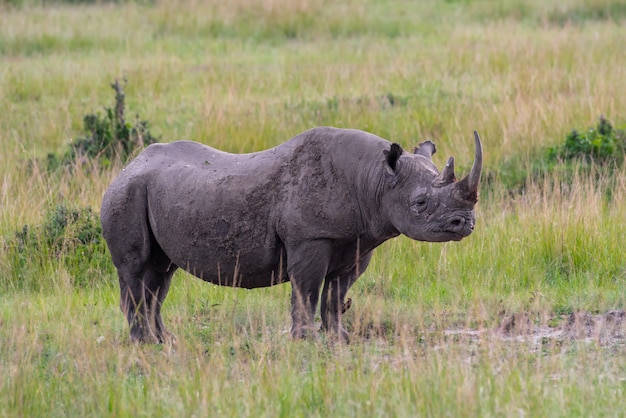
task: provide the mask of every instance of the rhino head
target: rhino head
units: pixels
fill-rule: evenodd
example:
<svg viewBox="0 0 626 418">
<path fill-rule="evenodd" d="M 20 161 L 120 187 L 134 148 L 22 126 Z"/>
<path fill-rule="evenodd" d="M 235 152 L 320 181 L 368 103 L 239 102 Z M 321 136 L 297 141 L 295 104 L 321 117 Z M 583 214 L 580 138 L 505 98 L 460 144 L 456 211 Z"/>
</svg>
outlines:
<svg viewBox="0 0 626 418">
<path fill-rule="evenodd" d="M 431 158 L 436 151 L 435 145 L 431 141 L 422 142 L 413 154 L 404 152 L 398 144 L 392 144 L 390 149 L 384 151 L 384 162 L 385 176 L 388 186 L 381 203 L 384 213 L 395 229 L 412 239 L 431 242 L 458 241 L 472 233 L 475 225 L 474 207 L 478 197 L 478 189 L 482 168 L 482 146 L 478 133 L 474 130 L 475 144 L 475 159 L 470 173 L 460 181 L 456 181 L 454 170 L 454 159 L 451 157 L 442 171 L 438 171 Z"/>
</svg>

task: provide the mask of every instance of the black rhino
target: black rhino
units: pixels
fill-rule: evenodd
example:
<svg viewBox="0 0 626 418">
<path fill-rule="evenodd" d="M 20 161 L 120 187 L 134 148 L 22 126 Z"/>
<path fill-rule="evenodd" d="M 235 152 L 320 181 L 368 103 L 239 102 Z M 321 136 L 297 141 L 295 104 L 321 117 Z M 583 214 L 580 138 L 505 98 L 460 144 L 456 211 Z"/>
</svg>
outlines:
<svg viewBox="0 0 626 418">
<path fill-rule="evenodd" d="M 360 130 L 317 127 L 306 131 L 273 149 L 247 154 L 230 154 L 190 141 L 150 145 L 120 173 L 104 194 L 101 210 L 102 230 L 118 273 L 121 291 L 121 309 L 128 319 L 132 341 L 162 342 L 171 337 L 161 319 L 161 308 L 176 269 L 181 268 L 206 281 L 219 285 L 252 288 L 270 286 L 290 281 L 292 286 L 292 337 L 303 337 L 314 333 L 314 316 L 321 291 L 321 311 L 322 329 L 348 338 L 341 321 L 347 291 L 367 267 L 374 249 L 387 240 L 402 234 L 416 240 L 435 242 L 457 241 L 471 234 L 475 224 L 475 210 L 482 165 L 482 148 L 479 136 L 475 131 L 475 158 L 470 174 L 456 182 L 452 157 L 440 173 L 430 158 L 436 149 L 431 141 L 422 142 L 413 154 L 406 152 L 397 144 Z"/>
</svg>

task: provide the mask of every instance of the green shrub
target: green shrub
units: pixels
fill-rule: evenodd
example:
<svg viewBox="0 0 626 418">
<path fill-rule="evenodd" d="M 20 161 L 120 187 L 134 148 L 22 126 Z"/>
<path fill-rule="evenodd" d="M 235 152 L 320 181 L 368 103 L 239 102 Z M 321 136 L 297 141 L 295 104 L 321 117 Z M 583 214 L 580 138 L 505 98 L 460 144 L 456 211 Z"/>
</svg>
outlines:
<svg viewBox="0 0 626 418">
<path fill-rule="evenodd" d="M 558 179 L 565 184 L 569 184 L 576 173 L 588 175 L 611 175 L 613 171 L 623 165 L 626 151 L 626 132 L 622 129 L 615 129 L 606 118 L 600 117 L 597 125 L 583 132 L 573 130 L 565 136 L 565 141 L 560 145 L 543 148 L 533 154 L 528 160 L 524 161 L 519 158 L 512 158 L 504 161 L 499 168 L 486 173 L 485 178 L 488 193 L 492 184 L 501 183 L 512 194 L 523 193 L 529 180 L 540 185 L 546 177 L 551 176 Z M 605 192 L 610 193 L 610 189 Z"/>
<path fill-rule="evenodd" d="M 104 115 L 94 114 L 87 114 L 83 120 L 85 136 L 77 139 L 70 144 L 68 150 L 60 157 L 53 153 L 47 155 L 47 166 L 49 170 L 54 170 L 60 167 L 75 164 L 84 159 L 89 160 L 98 160 L 101 166 L 107 167 L 118 157 L 122 162 L 126 162 L 134 155 L 135 151 L 159 140 L 148 130 L 148 122 L 138 118 L 134 126 L 125 120 L 125 97 L 122 86 L 117 79 L 111 86 L 115 92 L 115 104 L 114 108 L 106 107 Z"/>
<path fill-rule="evenodd" d="M 111 265 L 102 236 L 101 226 L 97 215 L 90 207 L 78 208 L 62 203 L 49 209 L 41 225 L 25 225 L 11 236 L 5 238 L 5 251 L 11 267 L 7 282 L 2 285 L 11 288 L 38 290 L 54 285 L 48 273 L 61 267 L 65 269 L 70 277 L 72 286 L 83 287 L 98 284 L 103 273 L 112 273 Z"/>
<path fill-rule="evenodd" d="M 626 134 L 624 130 L 616 129 L 603 117 L 600 117 L 598 124 L 595 128 L 591 128 L 583 133 L 573 130 L 566 136 L 565 143 L 560 146 L 549 148 L 548 153 L 549 159 L 554 160 L 556 159 L 565 161 L 580 160 L 586 163 L 594 163 L 604 165 L 613 165 L 622 166 L 624 159 L 624 154 L 626 151 Z"/>
</svg>

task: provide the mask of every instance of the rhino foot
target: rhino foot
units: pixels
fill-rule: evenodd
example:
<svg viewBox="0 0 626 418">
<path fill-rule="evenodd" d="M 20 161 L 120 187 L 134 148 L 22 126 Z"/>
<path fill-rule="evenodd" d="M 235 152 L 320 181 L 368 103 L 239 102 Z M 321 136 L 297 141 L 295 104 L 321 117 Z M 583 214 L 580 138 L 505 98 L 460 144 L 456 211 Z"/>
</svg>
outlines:
<svg viewBox="0 0 626 418">
<path fill-rule="evenodd" d="M 134 343 L 145 344 L 162 344 L 177 345 L 177 339 L 175 335 L 168 332 L 169 333 L 159 336 L 152 334 L 141 334 L 139 335 L 131 333 L 130 341 Z"/>
<path fill-rule="evenodd" d="M 132 333 L 131 331 L 131 334 L 130 339 L 132 343 L 145 344 L 156 344 L 161 343 L 161 342 L 157 336 L 151 333 Z"/>
<path fill-rule="evenodd" d="M 346 344 L 350 344 L 350 339 L 349 332 L 344 328 L 340 325 L 339 329 L 324 329 L 323 327 L 319 330 L 325 332 L 326 338 L 334 342 Z"/>
<path fill-rule="evenodd" d="M 317 331 L 311 327 L 298 327 L 292 326 L 290 334 L 293 339 L 317 339 L 319 336 Z"/>
<path fill-rule="evenodd" d="M 168 331 L 166 331 L 162 333 L 162 335 L 156 337 L 159 339 L 159 343 L 171 345 L 177 345 L 177 340 L 176 336 L 172 333 Z"/>
<path fill-rule="evenodd" d="M 152 329 L 145 327 L 137 326 L 131 328 L 130 338 L 131 342 L 145 344 L 170 344 L 175 345 L 177 342 L 176 338 L 174 334 L 165 329 L 160 329 L 155 333 Z"/>
</svg>

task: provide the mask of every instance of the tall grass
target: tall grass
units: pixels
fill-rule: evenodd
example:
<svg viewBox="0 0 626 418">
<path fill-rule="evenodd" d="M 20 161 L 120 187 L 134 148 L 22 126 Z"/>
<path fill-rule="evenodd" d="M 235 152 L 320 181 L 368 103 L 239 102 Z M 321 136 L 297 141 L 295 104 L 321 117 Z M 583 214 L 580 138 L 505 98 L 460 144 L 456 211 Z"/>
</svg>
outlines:
<svg viewBox="0 0 626 418">
<path fill-rule="evenodd" d="M 601 114 L 619 126 L 624 126 L 626 56 L 622 55 L 626 10 L 620 2 L 600 0 L 473 2 L 278 1 L 272 0 L 61 3 L 23 0 L 0 3 L 0 349 L 0 416 L 363 416 L 590 416 L 622 415 L 625 371 L 623 337 L 610 344 L 563 338 L 503 335 L 495 331 L 509 314 L 528 314 L 533 326 L 551 329 L 565 315 L 579 311 L 601 312 L 624 308 L 626 172 L 581 171 L 566 179 L 560 170 L 540 180 L 529 177 L 522 193 L 512 193 L 495 175 L 477 206 L 477 231 L 460 243 L 428 244 L 397 238 L 379 248 L 370 267 L 352 289 L 353 307 L 343 318 L 353 337 L 350 346 L 325 340 L 292 341 L 288 338 L 290 285 L 252 291 L 215 287 L 178 272 L 164 308 L 164 320 L 179 339 L 176 346 L 138 346 L 128 343 L 128 327 L 120 311 L 117 281 L 103 244 L 92 262 L 76 253 L 14 251 L 15 236 L 25 227 L 42 228 L 50 211 L 62 204 L 98 211 L 102 194 L 122 165 L 104 168 L 93 162 L 51 173 L 31 161 L 65 150 L 72 139 L 82 137 L 83 115 L 103 111 L 111 102 L 110 81 L 126 76 L 127 117 L 138 114 L 162 140 L 193 139 L 228 151 L 247 152 L 271 147 L 315 125 L 331 125 L 364 129 L 401 143 L 407 149 L 427 138 L 437 143 L 436 163 L 440 166 L 453 154 L 460 174 L 467 171 L 473 156 L 471 133 L 476 128 L 484 139 L 486 170 L 496 173 L 505 161 L 515 159 L 523 166 L 544 147 L 560 144 L 568 132 L 592 125 Z"/>
<path fill-rule="evenodd" d="M 618 120 L 624 99 L 612 93 L 625 77 L 618 53 L 624 29 L 615 22 L 591 20 L 584 25 L 538 27 L 501 20 L 483 26 L 464 17 L 464 6 L 412 5 L 407 12 L 395 5 L 385 14 L 373 7 L 352 5 L 366 15 L 364 32 L 333 39 L 321 26 L 326 15 L 347 23 L 360 20 L 340 18 L 342 5 L 308 6 L 312 17 L 318 9 L 323 15 L 304 26 L 309 37 L 284 38 L 266 34 L 237 33 L 230 37 L 192 32 L 162 33 L 161 25 L 205 19 L 228 21 L 228 14 L 240 9 L 186 2 L 177 6 L 161 2 L 157 7 L 124 6 L 124 19 L 119 19 L 120 9 L 112 7 L 48 7 L 31 11 L 9 10 L 1 16 L 4 55 L 12 64 L 3 76 L 3 103 L 19 122 L 4 127 L 14 148 L 17 137 L 29 152 L 45 152 L 74 136 L 81 125 L 84 108 L 96 109 L 108 95 L 108 83 L 122 73 L 129 79 L 128 97 L 142 102 L 143 115 L 163 131 L 165 139 L 192 138 L 237 150 L 273 145 L 314 124 L 327 124 L 363 127 L 397 139 L 409 146 L 416 137 L 436 137 L 443 153 L 472 149 L 466 135 L 478 126 L 492 144 L 489 162 L 555 142 L 569 127 L 595 120 L 601 113 L 611 120 Z M 381 19 L 398 19 L 410 17 L 412 22 L 403 36 L 387 37 L 376 32 Z M 381 112 L 377 98 L 389 94 L 403 98 L 405 108 Z M 23 43 L 36 43 L 45 36 L 58 40 L 62 47 L 44 45 L 33 48 Z M 277 25 L 281 19 L 256 3 L 261 17 Z M 82 36 L 94 45 L 78 50 L 69 42 Z M 244 138 L 249 146 L 228 144 L 233 136 Z M 249 27 L 236 18 L 233 24 L 237 29 Z M 336 99 L 339 106 L 324 109 L 326 103 Z M 112 47 L 97 44 L 113 38 Z M 280 3 L 281 14 L 291 9 Z M 440 13 L 451 7 L 449 15 Z M 437 11 L 442 16 L 432 20 Z"/>
</svg>

